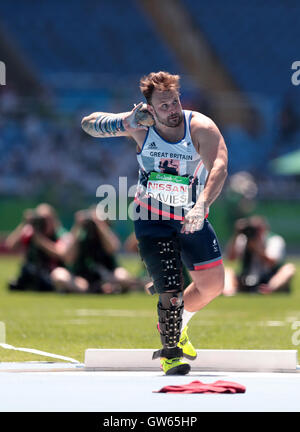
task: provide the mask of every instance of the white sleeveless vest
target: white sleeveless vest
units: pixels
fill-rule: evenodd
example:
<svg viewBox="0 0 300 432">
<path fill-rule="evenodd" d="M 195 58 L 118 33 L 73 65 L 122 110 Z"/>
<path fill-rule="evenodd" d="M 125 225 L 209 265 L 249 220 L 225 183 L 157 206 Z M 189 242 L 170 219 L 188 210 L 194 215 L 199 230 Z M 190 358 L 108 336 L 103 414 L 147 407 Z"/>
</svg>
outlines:
<svg viewBox="0 0 300 432">
<path fill-rule="evenodd" d="M 189 186 L 189 200 L 182 205 L 183 214 L 193 207 L 199 195 L 205 184 L 208 173 L 199 154 L 194 147 L 191 136 L 190 127 L 190 123 L 192 115 L 192 111 L 183 110 L 184 116 L 185 133 L 183 139 L 175 143 L 168 142 L 160 136 L 154 127 L 150 127 L 147 132 L 141 151 L 137 153 L 137 158 L 139 165 L 139 175 L 137 191 L 135 198 L 135 202 L 140 205 L 147 206 L 149 210 L 156 212 L 157 209 L 162 209 L 168 213 L 173 214 L 172 205 L 167 205 L 152 198 L 149 204 L 149 183 L 147 188 L 147 184 L 152 176 L 153 172 L 158 173 L 171 174 L 170 178 L 173 176 L 178 176 L 185 177 L 186 182 Z"/>
</svg>

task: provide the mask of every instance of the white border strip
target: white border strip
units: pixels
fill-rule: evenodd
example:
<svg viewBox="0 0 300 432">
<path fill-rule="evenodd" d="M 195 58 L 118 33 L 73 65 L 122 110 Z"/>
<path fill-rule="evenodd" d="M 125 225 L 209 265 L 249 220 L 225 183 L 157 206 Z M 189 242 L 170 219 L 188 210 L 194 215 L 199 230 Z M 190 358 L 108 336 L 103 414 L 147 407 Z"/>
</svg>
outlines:
<svg viewBox="0 0 300 432">
<path fill-rule="evenodd" d="M 73 363 L 80 363 L 80 362 L 72 358 L 59 355 L 42 351 L 36 349 L 28 348 L 20 348 L 9 345 L 4 343 L 0 343 L 0 347 L 10 350 L 20 351 L 34 354 L 47 357 L 54 358 L 67 361 Z"/>
<path fill-rule="evenodd" d="M 229 371 L 297 371 L 297 350 L 197 350 L 197 357 L 194 361 L 190 361 L 193 371 L 202 370 Z M 153 349 L 87 349 L 85 352 L 85 359 L 84 363 L 87 370 L 141 370 L 145 371 L 158 370 L 160 366 L 159 359 L 152 360 Z"/>
</svg>

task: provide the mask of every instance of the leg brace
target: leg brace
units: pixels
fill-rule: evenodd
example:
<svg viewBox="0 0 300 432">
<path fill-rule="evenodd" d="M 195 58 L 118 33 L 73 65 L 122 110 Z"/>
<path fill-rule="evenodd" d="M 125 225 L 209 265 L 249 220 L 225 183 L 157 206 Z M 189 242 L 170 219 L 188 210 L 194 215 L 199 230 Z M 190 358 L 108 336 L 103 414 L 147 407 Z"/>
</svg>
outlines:
<svg viewBox="0 0 300 432">
<path fill-rule="evenodd" d="M 159 300 L 157 308 L 159 321 L 159 330 L 163 349 L 158 351 L 153 354 L 153 358 L 164 357 L 169 358 L 182 357 L 182 350 L 177 347 L 180 338 L 183 308 L 182 292 L 183 290 L 183 277 L 179 243 L 175 236 L 170 238 L 156 238 L 144 237 L 139 240 L 139 248 L 141 256 L 146 265 L 149 274 L 153 281 L 153 286 L 156 292 L 160 294 Z"/>
</svg>

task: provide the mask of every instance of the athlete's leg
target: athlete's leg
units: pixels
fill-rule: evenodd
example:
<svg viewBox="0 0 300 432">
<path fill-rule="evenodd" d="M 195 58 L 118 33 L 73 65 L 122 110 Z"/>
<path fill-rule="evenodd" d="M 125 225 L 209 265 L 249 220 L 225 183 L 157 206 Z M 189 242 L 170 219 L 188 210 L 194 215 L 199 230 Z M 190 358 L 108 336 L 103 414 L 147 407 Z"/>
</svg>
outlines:
<svg viewBox="0 0 300 432">
<path fill-rule="evenodd" d="M 222 293 L 224 284 L 224 269 L 222 263 L 216 267 L 210 269 L 194 271 L 190 272 L 193 282 L 185 289 L 183 297 L 184 304 L 184 308 L 182 316 L 182 331 L 179 345 L 183 350 L 186 358 L 194 359 L 197 357 L 197 353 L 190 341 L 187 333 L 188 329 L 187 325 L 196 312 L 200 310 L 216 297 Z"/>
<path fill-rule="evenodd" d="M 190 234 L 181 234 L 180 238 L 182 250 L 182 257 L 189 271 L 193 282 L 184 290 L 184 298 L 183 327 L 189 322 L 194 313 L 201 309 L 216 297 L 221 294 L 224 288 L 224 269 L 222 261 L 221 253 L 217 238 L 212 226 L 206 219 L 202 230 Z"/>
<path fill-rule="evenodd" d="M 180 249 L 179 242 L 176 235 L 163 238 L 139 237 L 139 248 L 141 256 L 153 281 L 153 287 L 155 292 L 159 294 L 159 300 L 157 306 L 160 336 L 162 345 L 162 349 L 154 353 L 153 358 L 161 357 L 161 363 L 166 374 L 185 374 L 190 370 L 190 366 L 186 363 L 181 362 L 180 358 L 183 356 L 183 351 L 178 345 L 180 337 L 182 320 L 183 302 L 182 298 L 183 284 L 182 264 L 180 254 Z"/>
<path fill-rule="evenodd" d="M 139 240 L 139 248 L 141 256 L 153 281 L 153 287 L 155 292 L 159 294 L 159 299 L 157 307 L 158 313 L 161 338 L 166 357 L 168 357 L 167 349 L 175 347 L 179 341 L 181 321 L 181 316 L 183 307 L 182 300 L 183 283 L 182 266 L 178 241 L 175 236 L 172 237 L 161 238 L 141 237 Z"/>
<path fill-rule="evenodd" d="M 189 312 L 195 312 L 200 310 L 223 292 L 224 286 L 224 269 L 223 264 L 219 264 L 219 265 L 212 268 L 205 269 L 196 271 L 190 271 L 190 274 L 193 281 L 185 290 L 183 296 L 185 309 Z"/>
</svg>

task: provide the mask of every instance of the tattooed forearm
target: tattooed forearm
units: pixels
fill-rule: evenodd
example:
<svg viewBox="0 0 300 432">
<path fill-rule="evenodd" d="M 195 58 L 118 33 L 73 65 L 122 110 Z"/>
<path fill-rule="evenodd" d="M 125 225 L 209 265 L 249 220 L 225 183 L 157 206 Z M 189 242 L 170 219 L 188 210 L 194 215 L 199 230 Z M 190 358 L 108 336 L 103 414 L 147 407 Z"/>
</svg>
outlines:
<svg viewBox="0 0 300 432">
<path fill-rule="evenodd" d="M 96 112 L 88 116 L 83 118 L 81 124 L 84 131 L 90 135 L 95 137 L 99 137 L 126 136 L 130 136 L 138 130 L 146 130 L 150 126 L 148 118 L 136 118 L 136 116 L 140 110 L 143 114 L 143 102 L 142 102 L 132 108 L 132 111 L 117 114 L 98 112 Z"/>
<path fill-rule="evenodd" d="M 87 117 L 84 117 L 81 122 L 82 129 L 88 134 L 96 137 L 100 135 L 96 133 L 94 126 L 94 120 L 91 119 L 91 116 Z"/>
<path fill-rule="evenodd" d="M 84 131 L 90 135 L 96 137 L 107 137 L 124 135 L 125 129 L 123 122 L 123 114 L 112 114 L 104 113 L 98 112 L 100 113 L 94 113 L 89 116 L 83 118 L 81 124 Z"/>
</svg>

